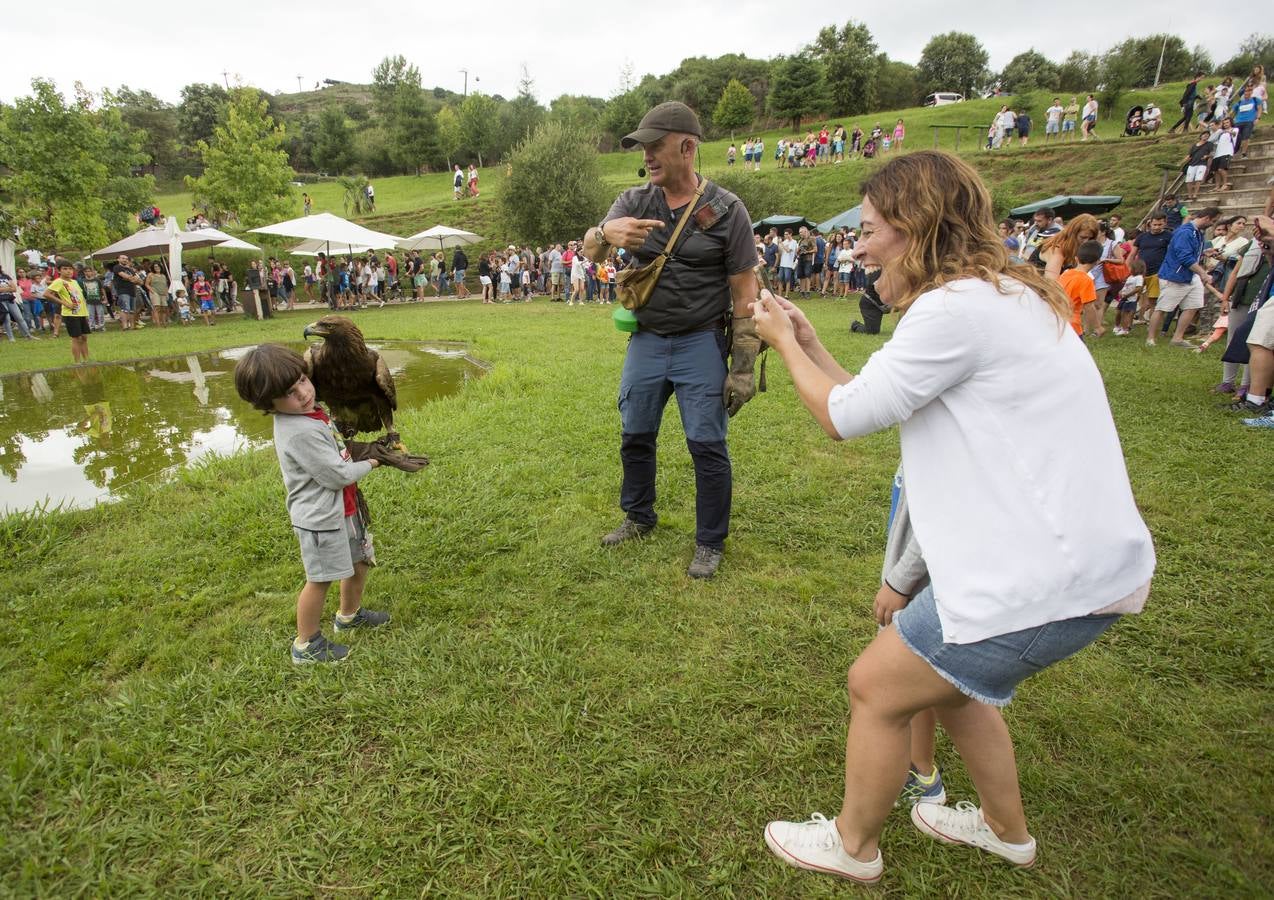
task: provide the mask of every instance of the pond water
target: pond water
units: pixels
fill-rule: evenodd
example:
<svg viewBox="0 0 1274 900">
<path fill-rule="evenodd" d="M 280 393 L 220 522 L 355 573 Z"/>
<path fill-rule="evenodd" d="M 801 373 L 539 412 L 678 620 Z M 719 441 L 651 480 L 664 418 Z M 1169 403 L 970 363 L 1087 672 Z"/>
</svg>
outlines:
<svg viewBox="0 0 1274 900">
<path fill-rule="evenodd" d="M 239 399 L 233 384 L 233 367 L 250 346 L 187 355 L 0 376 L 0 514 L 43 506 L 85 507 L 116 497 L 131 484 L 163 475 L 210 454 L 229 454 L 270 443 L 271 420 Z M 368 341 L 386 360 L 396 380 L 400 410 L 458 391 L 482 371 L 461 347 L 394 341 Z M 306 344 L 289 345 L 301 352 Z"/>
</svg>

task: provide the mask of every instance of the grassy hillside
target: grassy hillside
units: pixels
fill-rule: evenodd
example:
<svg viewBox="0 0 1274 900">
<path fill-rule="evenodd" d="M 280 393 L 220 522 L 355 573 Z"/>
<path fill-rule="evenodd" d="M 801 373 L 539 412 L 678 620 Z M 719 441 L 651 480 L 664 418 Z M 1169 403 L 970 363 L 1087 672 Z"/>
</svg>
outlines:
<svg viewBox="0 0 1274 900">
<path fill-rule="evenodd" d="M 1054 193 L 1096 193 L 1125 195 L 1124 215 L 1138 215 L 1151 202 L 1159 184 L 1158 164 L 1176 164 L 1186 151 L 1180 138 L 1120 138 L 1124 111 L 1130 106 L 1153 98 L 1169 112 L 1182 87 L 1174 84 L 1152 91 L 1134 91 L 1124 96 L 1114 117 L 1099 124 L 1100 142 L 1044 145 L 1043 114 L 1052 96 L 1039 92 L 1024 98 L 987 99 L 933 108 L 916 108 L 828 120 L 869 130 L 876 122 L 889 129 L 900 116 L 908 127 L 907 150 L 924 149 L 934 146 L 933 125 L 972 125 L 961 138 L 960 152 L 984 175 L 1001 211 Z M 452 199 L 451 176 L 445 173 L 375 179 L 377 213 L 359 220 L 372 227 L 404 235 L 438 224 L 467 228 L 492 239 L 491 246 L 503 245 L 517 237 L 503 230 L 495 205 L 505 180 L 505 167 L 497 165 L 480 170 L 481 198 L 457 202 Z M 859 203 L 858 186 L 867 173 L 887 161 L 888 157 L 805 170 L 777 170 L 772 155 L 778 138 L 792 136 L 788 130 L 764 132 L 767 159 L 761 172 L 754 175 L 766 196 L 781 197 L 781 209 L 749 209 L 755 219 L 779 212 L 805 215 L 818 221 Z M 980 150 L 988 123 L 1003 101 L 1031 109 L 1034 127 L 1030 145 L 989 153 Z M 614 193 L 639 182 L 640 152 L 603 153 L 598 159 L 603 178 Z M 344 215 L 341 187 L 332 181 L 305 186 L 314 201 L 314 209 Z M 726 172 L 727 139 L 704 143 L 701 153 L 702 170 L 711 177 Z M 160 209 L 182 216 L 191 208 L 189 192 L 173 192 L 159 197 Z M 954 137 L 945 130 L 939 137 L 940 147 L 953 150 Z M 295 214 L 301 214 L 300 192 L 297 188 Z M 741 147 L 744 136 L 739 134 L 735 142 Z"/>
<path fill-rule="evenodd" d="M 834 445 L 804 413 L 782 364 L 771 359 L 768 388 L 730 424 L 736 479 L 734 526 L 721 575 L 706 585 L 685 579 L 694 523 L 693 475 L 674 404 L 666 416 L 660 464 L 660 528 L 640 545 L 604 553 L 596 541 L 619 518 L 615 392 L 625 346 L 605 310 L 538 303 L 500 307 L 449 303 L 357 313 L 369 337 L 464 340 L 495 369 L 458 395 L 397 416 L 405 440 L 434 459 L 419 476 L 380 470 L 366 480 L 381 564 L 371 576 L 367 603 L 396 617 L 384 632 L 355 635 L 353 657 L 341 669 L 295 672 L 285 657 L 300 569 L 272 450 L 219 459 L 97 510 L 0 520 L 0 596 L 5 598 L 7 640 L 1 641 L 0 866 L 12 896 L 262 896 L 844 896 L 840 882 L 789 869 L 766 853 L 760 832 L 768 818 L 836 812 L 842 785 L 846 666 L 874 634 L 871 608 L 898 445 L 896 431 Z M 1019 897 L 1256 897 L 1274 883 L 1274 852 L 1264 800 L 1271 795 L 1271 634 L 1257 624 L 1274 614 L 1267 511 L 1274 473 L 1257 465 L 1236 484 L 1229 461 L 1268 458 L 1268 435 L 1244 430 L 1205 399 L 1217 359 L 1108 338 L 1096 345 L 1136 496 L 1156 540 L 1160 568 L 1146 614 L 1120 623 L 1092 649 L 1024 685 L 1008 714 L 1040 863 L 1029 873 L 919 836 L 899 811 L 884 829 L 884 896 Z M 298 337 L 309 313 L 284 314 L 267 323 L 226 320 L 218 327 L 92 336 L 95 355 L 104 359 Z M 849 304 L 815 300 L 805 305 L 835 356 L 854 369 L 886 338 L 848 334 Z M 0 368 L 62 364 L 66 344 L 47 341 L 0 354 Z M 944 740 L 938 750 L 953 801 L 973 798 L 967 775 Z"/>
</svg>

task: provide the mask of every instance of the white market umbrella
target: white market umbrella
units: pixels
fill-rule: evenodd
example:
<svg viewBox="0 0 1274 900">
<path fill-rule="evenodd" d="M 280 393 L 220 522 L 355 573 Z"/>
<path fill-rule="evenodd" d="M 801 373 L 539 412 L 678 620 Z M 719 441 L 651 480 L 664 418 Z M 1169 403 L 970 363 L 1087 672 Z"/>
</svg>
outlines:
<svg viewBox="0 0 1274 900">
<path fill-rule="evenodd" d="M 310 257 L 315 257 L 321 252 L 327 253 L 330 247 L 328 242 L 310 239 L 302 242 L 288 251 L 292 255 Z M 364 245 L 343 245 L 337 247 L 338 252 L 345 250 L 351 254 L 363 254 L 374 248 Z"/>
<path fill-rule="evenodd" d="M 221 242 L 214 245 L 217 249 L 236 250 L 244 250 L 261 253 L 262 248 L 215 228 L 209 227 L 204 227 L 189 230 L 181 233 L 192 235 L 208 235 L 221 238 Z M 191 248 L 190 243 L 183 243 L 186 247 Z"/>
<path fill-rule="evenodd" d="M 339 249 L 346 248 L 352 253 L 354 247 L 378 248 L 394 248 L 400 239 L 396 236 L 374 231 L 330 213 L 319 213 L 253 229 L 250 232 L 307 239 L 321 242 L 329 248 L 334 245 Z"/>
<path fill-rule="evenodd" d="M 169 232 L 170 227 L 167 223 L 164 227 L 150 226 L 92 253 L 90 258 L 99 259 L 108 259 L 122 254 L 135 255 L 149 255 L 165 253 L 169 250 L 172 236 Z M 201 229 L 193 231 L 176 231 L 177 237 L 184 249 L 195 249 L 221 245 L 232 238 L 228 235 L 215 229 Z M 170 218 L 166 221 L 176 228 L 176 221 Z"/>
<path fill-rule="evenodd" d="M 478 235 L 470 232 L 441 225 L 436 225 L 424 231 L 398 241 L 398 247 L 405 250 L 434 249 L 440 250 L 454 247 L 465 246 L 477 243 L 485 239 Z"/>
</svg>

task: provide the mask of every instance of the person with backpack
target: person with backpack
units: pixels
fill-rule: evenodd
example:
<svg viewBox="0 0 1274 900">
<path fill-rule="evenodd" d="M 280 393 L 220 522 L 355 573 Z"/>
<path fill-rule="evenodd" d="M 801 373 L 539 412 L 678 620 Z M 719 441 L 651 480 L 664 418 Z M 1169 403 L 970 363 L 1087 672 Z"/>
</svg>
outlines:
<svg viewBox="0 0 1274 900">
<path fill-rule="evenodd" d="M 649 181 L 620 194 L 598 226 L 588 229 L 583 253 L 595 262 L 603 261 L 612 248 L 626 250 L 636 258 L 617 286 L 620 299 L 636 320 L 637 330 L 630 336 L 618 392 L 622 434 L 620 456 L 623 475 L 619 501 L 626 518 L 602 539 L 603 546 L 613 547 L 645 537 L 655 528 L 656 445 L 667 400 L 676 395 L 696 483 L 696 525 L 693 555 L 686 573 L 691 578 L 712 578 L 720 566 L 729 529 L 733 476 L 726 440 L 728 420 L 755 394 L 754 366 L 760 347 L 749 308 L 758 295 L 757 258 L 749 214 L 742 200 L 695 172 L 695 159 L 704 134 L 697 115 L 684 104 L 671 100 L 653 107 L 620 143 L 626 149 L 641 148 Z M 694 240 L 679 240 L 688 231 Z"/>
</svg>

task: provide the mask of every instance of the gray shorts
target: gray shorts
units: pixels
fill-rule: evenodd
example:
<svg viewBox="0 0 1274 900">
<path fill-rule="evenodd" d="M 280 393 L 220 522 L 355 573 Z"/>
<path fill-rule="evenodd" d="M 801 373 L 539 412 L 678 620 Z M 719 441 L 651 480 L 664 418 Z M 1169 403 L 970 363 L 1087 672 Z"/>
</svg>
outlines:
<svg viewBox="0 0 1274 900">
<path fill-rule="evenodd" d="M 326 583 L 340 580 L 354 576 L 354 564 L 367 559 L 365 545 L 366 531 L 360 515 L 346 516 L 344 527 L 338 529 L 315 531 L 293 526 L 299 542 L 304 570 L 309 583 Z"/>
</svg>

